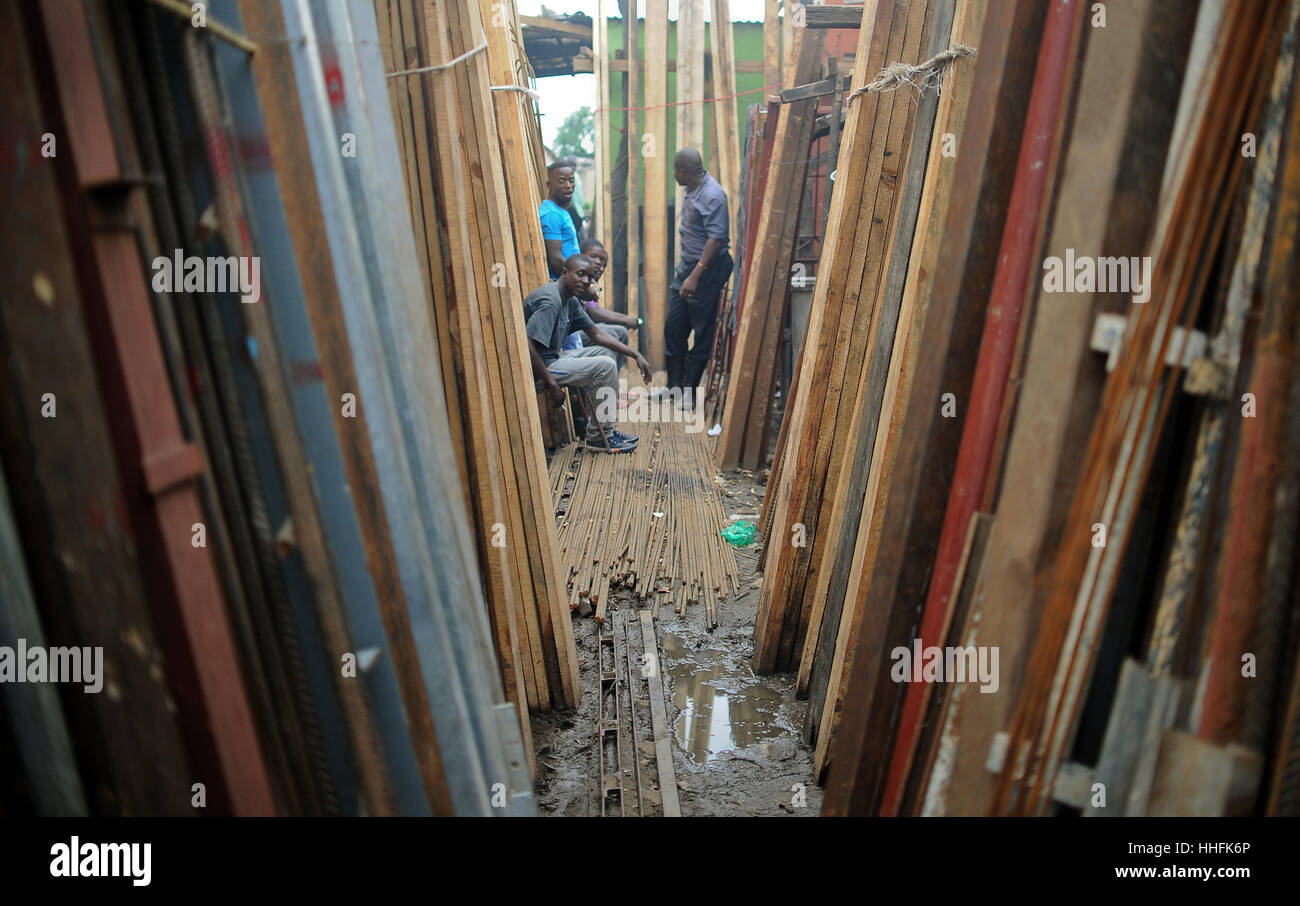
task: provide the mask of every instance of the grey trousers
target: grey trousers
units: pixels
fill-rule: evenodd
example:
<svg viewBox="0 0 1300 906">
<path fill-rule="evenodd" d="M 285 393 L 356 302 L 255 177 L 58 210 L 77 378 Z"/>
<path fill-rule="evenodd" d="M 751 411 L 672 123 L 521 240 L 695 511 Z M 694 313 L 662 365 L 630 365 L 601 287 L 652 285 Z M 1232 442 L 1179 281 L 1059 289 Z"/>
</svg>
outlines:
<svg viewBox="0 0 1300 906">
<path fill-rule="evenodd" d="M 587 427 L 587 440 L 599 440 L 602 427 L 607 434 L 616 427 L 618 388 L 618 369 L 613 352 L 601 346 L 593 346 L 565 354 L 549 364 L 546 368 L 560 386 L 586 389 L 590 405 L 595 406 L 594 418 L 589 419 Z"/>
<path fill-rule="evenodd" d="M 596 324 L 601 331 L 608 334 L 624 345 L 628 345 L 629 333 L 628 329 L 620 325 L 606 324 Z M 586 346 L 581 350 L 573 350 L 562 352 L 562 356 L 583 352 L 593 348 L 613 357 L 617 367 L 621 371 L 625 359 L 624 355 L 616 353 L 611 350 L 593 344 L 592 346 Z M 584 344 L 589 342 L 584 336 Z"/>
</svg>

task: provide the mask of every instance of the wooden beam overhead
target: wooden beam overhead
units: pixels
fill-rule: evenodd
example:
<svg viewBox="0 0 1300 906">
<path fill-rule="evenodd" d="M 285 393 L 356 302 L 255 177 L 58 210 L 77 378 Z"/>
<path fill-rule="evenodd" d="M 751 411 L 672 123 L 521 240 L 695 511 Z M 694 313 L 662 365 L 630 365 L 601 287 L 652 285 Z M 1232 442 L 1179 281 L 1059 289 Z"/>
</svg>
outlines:
<svg viewBox="0 0 1300 906">
<path fill-rule="evenodd" d="M 562 20 L 558 20 L 537 16 L 524 16 L 520 15 L 518 20 L 526 30 L 536 30 L 555 33 L 566 36 L 579 38 L 585 40 L 590 47 L 593 38 L 593 30 L 590 25 L 585 26 Z"/>
<path fill-rule="evenodd" d="M 805 4 L 804 10 L 805 20 L 805 27 L 812 29 L 829 29 L 838 28 L 857 29 L 861 26 L 865 4 L 823 5 L 815 5 Z"/>
</svg>

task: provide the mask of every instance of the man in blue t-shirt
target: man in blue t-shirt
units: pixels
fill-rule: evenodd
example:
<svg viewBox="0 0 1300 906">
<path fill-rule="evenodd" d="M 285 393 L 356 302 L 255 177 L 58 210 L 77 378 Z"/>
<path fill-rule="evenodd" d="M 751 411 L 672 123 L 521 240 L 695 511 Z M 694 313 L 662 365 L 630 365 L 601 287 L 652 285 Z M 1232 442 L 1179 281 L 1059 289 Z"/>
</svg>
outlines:
<svg viewBox="0 0 1300 906">
<path fill-rule="evenodd" d="M 569 161 L 556 161 L 548 166 L 546 185 L 547 197 L 539 207 L 539 214 L 546 251 L 548 268 L 552 278 L 558 277 L 563 269 L 566 260 L 580 251 L 577 233 L 569 209 L 576 185 L 574 167 Z"/>
</svg>

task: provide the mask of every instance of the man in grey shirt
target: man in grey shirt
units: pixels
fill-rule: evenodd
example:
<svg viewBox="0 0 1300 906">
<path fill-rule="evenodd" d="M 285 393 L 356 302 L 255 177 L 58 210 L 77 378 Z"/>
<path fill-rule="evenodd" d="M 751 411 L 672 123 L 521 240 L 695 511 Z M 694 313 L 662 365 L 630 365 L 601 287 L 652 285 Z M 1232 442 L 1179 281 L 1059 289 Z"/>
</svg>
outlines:
<svg viewBox="0 0 1300 906">
<path fill-rule="evenodd" d="M 669 302 L 665 325 L 665 352 L 668 388 L 681 390 L 683 403 L 688 407 L 694 404 L 694 393 L 705 370 L 712 350 L 720 291 L 732 273 L 733 262 L 729 252 L 729 218 L 725 191 L 705 169 L 701 155 L 695 148 L 683 148 L 674 157 L 674 173 L 677 184 L 687 189 L 679 219 L 679 262 L 669 289 Z M 688 350 L 687 342 L 692 330 L 695 338 Z"/>
<path fill-rule="evenodd" d="M 633 358 L 646 382 L 652 376 L 645 358 L 596 326 L 579 298 L 588 292 L 593 271 L 593 264 L 585 255 L 575 254 L 567 259 L 558 277 L 528 295 L 523 304 L 532 370 L 535 380 L 543 386 L 554 403 L 563 404 L 563 387 L 570 386 L 590 390 L 596 410 L 587 427 L 586 445 L 609 452 L 628 452 L 634 449 L 638 438 L 615 430 L 618 405 L 618 368 L 614 356 L 618 354 Z M 583 331 L 593 345 L 562 356 L 561 349 L 566 336 L 575 329 Z"/>
</svg>

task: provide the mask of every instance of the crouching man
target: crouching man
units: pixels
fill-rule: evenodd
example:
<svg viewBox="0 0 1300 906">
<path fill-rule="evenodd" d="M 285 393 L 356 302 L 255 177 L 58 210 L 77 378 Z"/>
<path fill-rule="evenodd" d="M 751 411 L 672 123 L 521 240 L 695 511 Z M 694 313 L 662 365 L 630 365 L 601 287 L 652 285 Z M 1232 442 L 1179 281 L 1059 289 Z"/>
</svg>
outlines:
<svg viewBox="0 0 1300 906">
<path fill-rule="evenodd" d="M 636 448 L 637 437 L 619 432 L 615 426 L 618 392 L 618 368 L 615 355 L 631 356 L 647 383 L 652 376 L 645 358 L 597 327 L 587 313 L 580 298 L 588 294 L 594 268 L 589 258 L 576 253 L 566 260 L 558 277 L 528 295 L 523 302 L 530 356 L 534 378 L 545 387 L 551 399 L 558 404 L 563 402 L 563 386 L 585 389 L 596 411 L 586 427 L 586 445 L 609 452 L 628 452 Z M 562 356 L 561 349 L 566 336 L 575 329 L 584 332 L 592 345 Z"/>
</svg>

